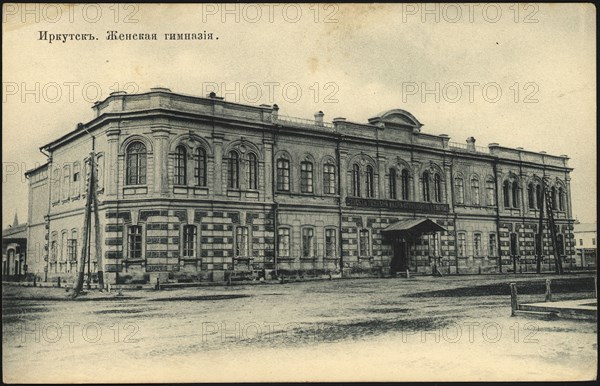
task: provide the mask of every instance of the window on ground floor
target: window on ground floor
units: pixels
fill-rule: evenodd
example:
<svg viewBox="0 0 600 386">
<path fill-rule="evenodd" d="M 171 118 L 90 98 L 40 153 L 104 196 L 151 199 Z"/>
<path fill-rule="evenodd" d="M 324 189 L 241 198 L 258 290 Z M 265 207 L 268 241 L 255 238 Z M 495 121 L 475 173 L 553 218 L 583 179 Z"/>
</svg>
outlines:
<svg viewBox="0 0 600 386">
<path fill-rule="evenodd" d="M 142 227 L 138 225 L 133 226 L 128 226 L 128 253 L 129 251 L 128 258 L 142 258 Z"/>
</svg>

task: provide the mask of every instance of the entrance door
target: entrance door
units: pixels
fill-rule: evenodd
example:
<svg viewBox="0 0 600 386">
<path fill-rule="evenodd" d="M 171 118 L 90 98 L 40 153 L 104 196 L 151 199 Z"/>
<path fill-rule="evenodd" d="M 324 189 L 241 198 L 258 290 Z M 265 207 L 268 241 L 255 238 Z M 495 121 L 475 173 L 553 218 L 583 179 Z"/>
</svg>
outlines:
<svg viewBox="0 0 600 386">
<path fill-rule="evenodd" d="M 391 263 L 390 269 L 392 274 L 395 274 L 397 272 L 405 272 L 408 268 L 408 255 L 407 251 L 408 249 L 408 245 L 406 241 L 399 238 L 394 241 L 393 246 L 393 257 Z"/>
</svg>

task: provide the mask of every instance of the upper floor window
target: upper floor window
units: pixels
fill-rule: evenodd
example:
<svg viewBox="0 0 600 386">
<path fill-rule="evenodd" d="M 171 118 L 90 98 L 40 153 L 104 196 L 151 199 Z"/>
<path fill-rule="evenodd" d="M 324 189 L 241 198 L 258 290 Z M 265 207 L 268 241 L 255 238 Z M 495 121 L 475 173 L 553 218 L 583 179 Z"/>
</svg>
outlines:
<svg viewBox="0 0 600 386">
<path fill-rule="evenodd" d="M 397 199 L 397 181 L 396 170 L 392 167 L 389 171 L 389 195 L 390 199 Z"/>
<path fill-rule="evenodd" d="M 62 195 L 62 199 L 65 200 L 69 198 L 70 188 L 70 166 L 66 164 L 63 168 L 63 176 Z"/>
<path fill-rule="evenodd" d="M 514 208 L 518 208 L 520 204 L 518 203 L 520 202 L 519 197 L 519 187 L 517 181 L 513 181 L 512 184 L 512 203 Z"/>
<path fill-rule="evenodd" d="M 503 200 L 504 206 L 505 208 L 509 208 L 511 207 L 510 202 L 510 182 L 508 181 L 504 181 L 503 186 Z"/>
<path fill-rule="evenodd" d="M 290 161 L 283 158 L 277 159 L 277 191 L 290 191 Z"/>
<path fill-rule="evenodd" d="M 495 182 L 492 178 L 488 178 L 486 182 L 487 203 L 490 207 L 496 205 L 495 188 Z"/>
<path fill-rule="evenodd" d="M 438 203 L 442 203 L 442 193 L 441 178 L 440 176 L 437 172 L 434 176 L 434 201 Z"/>
<path fill-rule="evenodd" d="M 248 227 L 240 226 L 236 228 L 236 232 L 235 253 L 236 257 L 244 257 L 248 256 L 248 252 L 249 248 Z"/>
<path fill-rule="evenodd" d="M 561 187 L 559 187 L 558 192 L 558 203 L 559 209 L 560 211 L 564 211 L 566 207 L 566 199 L 565 190 Z"/>
<path fill-rule="evenodd" d="M 258 189 L 258 163 L 257 156 L 253 153 L 248 153 L 248 189 Z"/>
<path fill-rule="evenodd" d="M 531 209 L 535 209 L 535 189 L 533 183 L 529 183 L 527 188 L 528 204 L 528 208 Z"/>
<path fill-rule="evenodd" d="M 536 184 L 535 188 L 536 206 L 537 209 L 541 209 L 543 204 L 542 188 L 540 184 Z"/>
<path fill-rule="evenodd" d="M 373 198 L 374 196 L 374 171 L 372 166 L 368 165 L 366 169 L 366 197 L 369 198 Z"/>
<path fill-rule="evenodd" d="M 72 181 L 73 183 L 71 187 L 71 195 L 74 196 L 79 196 L 80 194 L 81 174 L 80 169 L 80 165 L 77 161 L 73 166 L 73 174 Z"/>
<path fill-rule="evenodd" d="M 126 185 L 141 185 L 146 184 L 146 160 L 147 156 L 146 147 L 143 143 L 137 141 L 132 143 L 127 147 L 126 154 Z"/>
<path fill-rule="evenodd" d="M 471 200 L 473 205 L 480 205 L 479 183 L 479 179 L 477 177 L 473 177 L 471 180 Z"/>
<path fill-rule="evenodd" d="M 424 172 L 422 178 L 423 202 L 424 201 L 429 202 L 431 201 L 430 182 L 430 176 L 429 172 Z"/>
<path fill-rule="evenodd" d="M 186 174 L 187 176 L 187 169 L 186 165 L 187 159 L 187 151 L 185 147 L 180 145 L 176 147 L 175 162 L 174 169 L 175 167 L 175 172 L 174 179 L 175 177 L 174 185 L 187 185 Z"/>
<path fill-rule="evenodd" d="M 314 248 L 314 229 L 307 227 L 302 229 L 302 257 L 315 257 Z"/>
<path fill-rule="evenodd" d="M 306 161 L 301 162 L 301 181 L 300 185 L 302 193 L 313 193 L 313 163 Z"/>
<path fill-rule="evenodd" d="M 195 172 L 196 186 L 207 186 L 207 156 L 206 151 L 202 148 L 196 148 L 196 159 Z"/>
<path fill-rule="evenodd" d="M 194 225 L 183 225 L 183 257 L 196 257 L 197 233 L 197 227 Z"/>
<path fill-rule="evenodd" d="M 556 189 L 553 185 L 550 190 L 551 194 L 551 201 L 552 209 L 557 209 L 557 194 Z"/>
<path fill-rule="evenodd" d="M 459 204 L 464 204 L 464 182 L 462 178 L 456 178 L 455 181 L 456 199 L 456 203 Z"/>
<path fill-rule="evenodd" d="M 71 232 L 71 237 L 68 241 L 67 252 L 68 261 L 72 262 L 76 262 L 77 260 L 77 230 L 73 229 Z"/>
<path fill-rule="evenodd" d="M 336 194 L 336 185 L 335 164 L 328 163 L 323 166 L 323 178 L 324 194 Z"/>
<path fill-rule="evenodd" d="M 239 154 L 235 151 L 230 151 L 227 164 L 228 166 L 228 189 L 239 189 Z"/>
<path fill-rule="evenodd" d="M 352 195 L 356 197 L 360 197 L 360 168 L 358 164 L 354 164 L 352 170 Z"/>
<path fill-rule="evenodd" d="M 401 181 L 402 191 L 402 199 L 405 200 L 409 200 L 410 198 L 410 192 L 409 194 L 410 188 L 410 175 L 408 170 L 407 169 L 403 169 L 401 177 L 402 183 Z"/>
</svg>

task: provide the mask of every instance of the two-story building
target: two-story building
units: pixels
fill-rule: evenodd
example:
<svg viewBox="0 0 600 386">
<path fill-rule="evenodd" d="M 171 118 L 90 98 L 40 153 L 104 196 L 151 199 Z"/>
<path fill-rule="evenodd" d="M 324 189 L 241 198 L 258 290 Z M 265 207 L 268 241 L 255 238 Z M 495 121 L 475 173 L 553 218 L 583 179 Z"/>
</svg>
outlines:
<svg viewBox="0 0 600 386">
<path fill-rule="evenodd" d="M 344 268 L 345 272 L 392 271 L 430 272 L 434 263 L 442 273 L 502 272 L 535 269 L 535 243 L 540 211 L 542 178 L 547 178 L 551 187 L 561 255 L 568 256 L 574 253 L 568 157 L 503 147 L 497 144 L 479 148 L 471 136 L 464 145 L 451 142 L 449 136 L 424 133 L 417 118 L 402 109 L 381 112 L 363 124 L 336 117 L 330 124 L 319 110 L 311 120 L 282 116 L 277 105 L 252 106 L 228 102 L 213 94 L 203 97 L 178 94 L 162 87 L 133 96 L 119 91 L 93 106 L 95 118 L 40 148 L 48 157 L 48 163 L 26 173 L 29 180 L 29 244 L 44 246 L 31 270 L 43 278 L 74 275 L 80 260 L 86 184 L 92 148 L 98 164 L 102 254 L 109 281 L 151 280 L 156 276 L 196 280 L 220 280 L 228 270 L 327 272 Z M 544 236 L 544 270 L 553 270 L 550 238 Z"/>
</svg>

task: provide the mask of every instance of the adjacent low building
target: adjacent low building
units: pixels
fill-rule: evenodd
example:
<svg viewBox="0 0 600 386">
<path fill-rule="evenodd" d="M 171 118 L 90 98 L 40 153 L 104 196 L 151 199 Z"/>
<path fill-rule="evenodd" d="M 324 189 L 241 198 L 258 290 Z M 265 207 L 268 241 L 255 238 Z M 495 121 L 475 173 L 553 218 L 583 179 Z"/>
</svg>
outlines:
<svg viewBox="0 0 600 386">
<path fill-rule="evenodd" d="M 30 269 L 43 279 L 74 276 L 81 256 L 86 181 L 92 148 L 98 164 L 102 254 L 108 281 L 153 280 L 157 277 L 185 280 L 220 280 L 230 271 L 265 273 L 323 273 L 342 269 L 346 272 L 431 272 L 435 265 L 443 274 L 534 270 L 542 178 L 546 177 L 550 185 L 559 240 L 558 249 L 563 258 L 574 255 L 573 228 L 568 157 L 505 147 L 495 144 L 480 148 L 472 137 L 462 144 L 450 142 L 449 136 L 424 133 L 422 123 L 406 110 L 396 109 L 377 114 L 363 124 L 338 117 L 327 123 L 319 110 L 311 120 L 282 116 L 277 105 L 252 106 L 228 102 L 213 94 L 201 97 L 178 94 L 161 87 L 137 95 L 116 92 L 93 106 L 95 118 L 40 148 L 48 157 L 48 163 L 25 173 L 29 181 L 29 243 L 42 246 Z M 554 269 L 550 239 L 545 225 L 543 270 Z M 98 269 L 93 258 L 91 271 Z"/>
<path fill-rule="evenodd" d="M 597 268 L 597 247 L 596 243 L 597 237 L 597 223 L 581 223 L 577 221 L 574 224 L 574 235 L 576 248 L 576 257 L 573 262 L 583 267 L 590 268 Z"/>
</svg>

